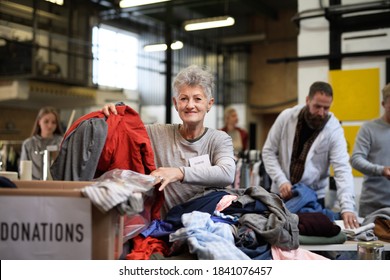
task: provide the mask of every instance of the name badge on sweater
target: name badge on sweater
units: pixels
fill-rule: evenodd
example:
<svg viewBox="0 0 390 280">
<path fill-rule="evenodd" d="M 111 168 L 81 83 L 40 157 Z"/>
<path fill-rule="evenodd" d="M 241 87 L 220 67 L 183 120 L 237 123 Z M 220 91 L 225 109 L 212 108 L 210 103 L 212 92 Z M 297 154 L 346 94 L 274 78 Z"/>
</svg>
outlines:
<svg viewBox="0 0 390 280">
<path fill-rule="evenodd" d="M 211 167 L 211 164 L 209 159 L 209 155 L 208 154 L 204 154 L 206 155 L 203 155 L 195 157 L 189 159 L 189 163 L 191 167 L 203 166 L 204 167 Z"/>
</svg>

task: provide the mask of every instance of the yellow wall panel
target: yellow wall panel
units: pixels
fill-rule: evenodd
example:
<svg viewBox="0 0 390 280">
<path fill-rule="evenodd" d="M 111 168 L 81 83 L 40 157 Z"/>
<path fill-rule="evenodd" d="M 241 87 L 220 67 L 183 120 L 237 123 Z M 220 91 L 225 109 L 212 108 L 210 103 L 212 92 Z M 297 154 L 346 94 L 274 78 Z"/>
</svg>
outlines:
<svg viewBox="0 0 390 280">
<path fill-rule="evenodd" d="M 380 113 L 380 107 L 379 68 L 373 68 L 371 69 L 345 70 L 335 70 L 329 71 L 329 81 L 333 88 L 334 99 L 331 110 L 340 121 L 364 121 L 379 117 Z"/>
<path fill-rule="evenodd" d="M 350 156 L 351 158 L 353 150 L 356 137 L 357 134 L 360 128 L 360 126 L 342 126 L 344 131 L 344 135 L 347 143 L 347 149 L 348 153 Z M 352 167 L 352 172 L 354 177 L 363 177 L 363 174 L 353 168 Z M 334 171 L 332 165 L 330 168 L 330 176 L 334 176 Z"/>
<path fill-rule="evenodd" d="M 357 134 L 360 128 L 360 126 L 343 126 L 345 136 L 347 143 L 347 149 L 350 156 L 352 156 L 352 154 L 356 137 Z M 353 170 L 353 176 L 357 177 L 361 177 L 364 175 L 358 171 L 354 169 Z"/>
</svg>

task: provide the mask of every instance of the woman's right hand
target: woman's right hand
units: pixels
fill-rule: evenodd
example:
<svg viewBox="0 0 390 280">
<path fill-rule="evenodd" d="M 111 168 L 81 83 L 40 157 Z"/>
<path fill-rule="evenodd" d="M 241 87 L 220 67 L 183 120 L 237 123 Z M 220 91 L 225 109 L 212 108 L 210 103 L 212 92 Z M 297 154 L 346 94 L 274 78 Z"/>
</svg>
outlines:
<svg viewBox="0 0 390 280">
<path fill-rule="evenodd" d="M 168 167 L 169 168 L 160 167 L 150 173 L 151 176 L 155 176 L 157 180 L 157 183 L 162 183 L 159 187 L 159 191 L 162 191 L 168 184 L 173 182 L 182 181 L 184 178 L 184 173 L 180 170 L 182 169 L 178 168 Z"/>
<path fill-rule="evenodd" d="M 101 110 L 101 111 L 104 115 L 108 117 L 111 113 L 115 115 L 117 115 L 117 111 L 115 105 L 116 104 L 110 103 L 109 104 L 105 104 Z"/>
</svg>

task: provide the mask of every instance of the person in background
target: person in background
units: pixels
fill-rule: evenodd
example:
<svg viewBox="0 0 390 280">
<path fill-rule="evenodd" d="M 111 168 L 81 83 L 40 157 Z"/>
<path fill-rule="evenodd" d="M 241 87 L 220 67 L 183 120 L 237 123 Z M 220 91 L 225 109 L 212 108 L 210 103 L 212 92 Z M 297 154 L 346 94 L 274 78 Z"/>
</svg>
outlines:
<svg viewBox="0 0 390 280">
<path fill-rule="evenodd" d="M 330 164 L 334 170 L 334 177 L 337 187 L 337 195 L 341 210 L 341 216 L 346 228 L 355 228 L 359 226 L 355 213 L 354 186 L 353 178 L 343 130 L 337 118 L 329 111 L 333 100 L 333 91 L 330 84 L 323 82 L 316 82 L 311 85 L 305 105 L 299 105 L 285 110 L 280 113 L 270 130 L 263 148 L 262 153 L 265 168 L 272 180 L 271 192 L 279 193 L 285 201 L 292 197 L 292 189 L 294 184 L 301 183 L 313 189 L 317 195 L 318 202 L 324 207 L 324 200 L 329 181 Z"/>
<path fill-rule="evenodd" d="M 212 107 L 214 102 L 212 94 L 214 87 L 214 77 L 210 72 L 198 66 L 192 65 L 180 71 L 173 81 L 174 96 L 173 101 L 174 106 L 182 122 L 181 124 L 153 124 L 145 125 L 149 136 L 155 156 L 156 169 L 149 174 L 157 177 L 161 183 L 159 190 L 164 190 L 165 203 L 162 210 L 163 217 L 172 207 L 186 202 L 198 194 L 204 192 L 205 188 L 225 188 L 233 182 L 235 171 L 235 163 L 232 140 L 227 134 L 219 130 L 205 127 L 204 122 L 205 117 Z M 107 116 L 118 113 L 114 104 L 106 104 L 101 111 Z"/>
<path fill-rule="evenodd" d="M 224 127 L 220 130 L 224 131 L 232 138 L 234 150 L 236 157 L 239 153 L 248 149 L 248 134 L 246 130 L 241 128 L 237 126 L 239 120 L 238 115 L 236 109 L 231 106 L 228 106 L 224 111 Z"/>
<path fill-rule="evenodd" d="M 21 155 L 20 160 L 28 160 L 32 161 L 32 180 L 43 180 L 43 161 L 44 151 L 49 149 L 53 151 L 59 150 L 59 147 L 63 138 L 63 134 L 58 114 L 55 108 L 49 106 L 41 108 L 35 120 L 31 136 L 22 142 Z"/>
<path fill-rule="evenodd" d="M 390 82 L 382 90 L 382 105 L 384 109 L 384 113 L 381 117 L 364 123 L 361 127 L 357 135 L 351 159 L 352 167 L 364 174 L 364 178 L 362 188 L 359 204 L 359 216 L 365 217 L 375 211 L 386 207 L 390 207 Z"/>
</svg>

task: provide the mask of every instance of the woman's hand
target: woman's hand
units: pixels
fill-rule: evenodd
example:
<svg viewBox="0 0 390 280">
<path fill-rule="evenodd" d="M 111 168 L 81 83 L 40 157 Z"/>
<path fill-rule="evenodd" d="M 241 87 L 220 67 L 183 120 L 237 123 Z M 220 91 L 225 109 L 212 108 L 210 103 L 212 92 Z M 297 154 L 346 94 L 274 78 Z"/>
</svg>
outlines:
<svg viewBox="0 0 390 280">
<path fill-rule="evenodd" d="M 155 184 L 161 183 L 160 188 L 159 186 L 159 191 L 162 191 L 168 184 L 173 182 L 182 181 L 184 177 L 184 175 L 180 169 L 178 168 L 169 168 L 161 167 L 151 172 L 150 176 L 151 175 L 157 177 L 157 183 Z"/>
<path fill-rule="evenodd" d="M 117 115 L 117 111 L 115 105 L 115 104 L 110 103 L 105 105 L 104 105 L 102 109 L 100 110 L 104 115 L 108 117 L 110 114 L 111 112 L 113 115 Z"/>
</svg>

